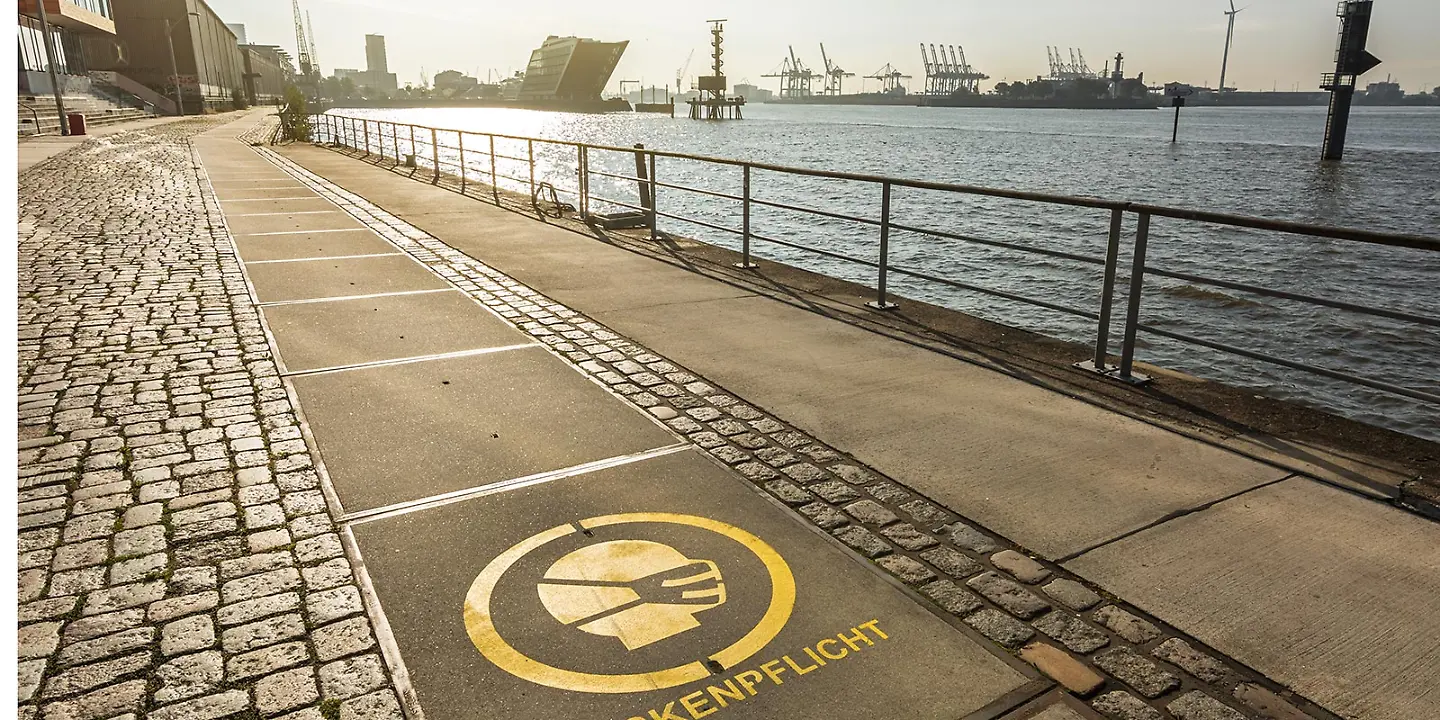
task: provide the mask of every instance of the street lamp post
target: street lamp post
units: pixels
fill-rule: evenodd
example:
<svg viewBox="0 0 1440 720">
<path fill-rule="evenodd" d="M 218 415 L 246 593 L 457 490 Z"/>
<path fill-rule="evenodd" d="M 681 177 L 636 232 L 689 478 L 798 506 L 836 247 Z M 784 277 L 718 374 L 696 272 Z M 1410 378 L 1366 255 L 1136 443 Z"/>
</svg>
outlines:
<svg viewBox="0 0 1440 720">
<path fill-rule="evenodd" d="M 62 96 L 62 90 L 59 83 L 55 60 L 55 52 L 53 44 L 44 0 L 36 0 L 38 15 L 46 57 L 48 73 L 55 99 L 61 135 L 70 135 Z M 38 125 L 35 131 L 39 132 Z"/>
<path fill-rule="evenodd" d="M 169 18 L 165 18 L 165 32 L 169 53 L 170 63 L 172 67 L 172 78 L 174 85 L 174 91 L 177 115 L 183 115 L 183 101 L 181 95 L 180 82 L 180 78 L 174 52 L 172 34 L 174 26 Z"/>
<path fill-rule="evenodd" d="M 173 29 L 179 25 L 172 22 L 169 18 L 165 18 L 165 26 L 164 31 L 166 36 L 174 84 L 174 90 L 176 106 L 176 115 L 184 115 L 180 84 L 180 79 L 173 46 Z M 188 12 L 187 16 L 200 16 L 195 12 Z M 203 106 L 203 89 L 202 91 L 202 108 Z M 192 50 L 194 49 L 192 40 Z"/>
</svg>

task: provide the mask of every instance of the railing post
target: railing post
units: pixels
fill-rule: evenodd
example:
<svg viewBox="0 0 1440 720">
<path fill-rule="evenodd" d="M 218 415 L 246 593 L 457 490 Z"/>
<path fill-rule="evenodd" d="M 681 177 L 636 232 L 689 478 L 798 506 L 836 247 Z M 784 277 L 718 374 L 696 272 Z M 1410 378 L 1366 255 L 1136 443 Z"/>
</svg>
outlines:
<svg viewBox="0 0 1440 720">
<path fill-rule="evenodd" d="M 392 132 L 392 141 L 394 153 L 395 166 L 399 166 L 402 160 L 402 157 L 399 148 L 399 143 L 398 124 L 391 122 Z"/>
<path fill-rule="evenodd" d="M 438 184 L 440 176 L 440 168 L 438 148 L 437 130 L 434 128 L 430 128 L 431 140 L 433 172 L 432 179 L 432 184 Z"/>
<path fill-rule="evenodd" d="M 369 124 L 368 119 L 362 120 L 363 126 L 364 144 L 365 154 L 368 158 L 371 154 L 370 141 Z"/>
<path fill-rule="evenodd" d="M 1151 217 L 1149 213 L 1140 212 L 1139 221 L 1133 255 L 1128 304 L 1121 358 L 1118 377 L 1125 381 L 1138 384 L 1148 382 L 1150 378 L 1132 373 L 1141 302 L 1143 291 L 1147 249 Z"/>
<path fill-rule="evenodd" d="M 588 218 L 588 167 L 587 146 L 577 144 L 577 184 L 579 192 L 579 212 L 582 220 Z"/>
<path fill-rule="evenodd" d="M 500 198 L 498 188 L 498 177 L 494 135 L 488 135 L 492 194 L 496 205 L 500 206 Z"/>
<path fill-rule="evenodd" d="M 751 262 L 751 173 L 753 168 L 746 163 L 743 167 L 742 194 L 743 196 L 742 207 L 742 262 L 733 266 L 743 269 L 753 269 L 759 266 Z"/>
<path fill-rule="evenodd" d="M 537 195 L 535 175 L 535 163 L 533 139 L 527 139 L 527 154 L 529 169 L 529 179 L 530 199 L 533 210 L 539 211 L 539 201 Z"/>
<path fill-rule="evenodd" d="M 410 157 L 412 162 L 406 165 L 412 169 L 411 177 L 413 177 L 414 171 L 418 166 L 418 151 L 415 134 L 415 126 L 409 123 L 410 147 Z"/>
<path fill-rule="evenodd" d="M 890 310 L 899 306 L 887 300 L 888 262 L 890 226 L 890 215 L 892 188 L 890 181 L 885 181 L 883 185 L 879 264 L 877 295 L 877 300 L 867 303 L 869 307 L 881 310 Z"/>
<path fill-rule="evenodd" d="M 1113 303 L 1113 296 L 1118 264 L 1120 237 L 1122 230 L 1124 213 L 1122 209 L 1117 208 L 1112 210 L 1107 246 L 1095 349 L 1095 353 L 1088 369 L 1102 373 L 1107 372 L 1110 368 L 1107 361 L 1109 336 Z"/>
<path fill-rule="evenodd" d="M 463 141 L 464 131 L 457 131 L 457 142 L 459 157 L 459 162 L 461 193 L 465 195 L 466 189 L 466 177 L 465 154 Z"/>
<path fill-rule="evenodd" d="M 657 190 L 656 155 L 653 151 L 649 153 L 649 184 L 648 195 L 650 200 L 649 207 L 649 221 L 650 239 L 654 241 L 658 240 L 658 233 Z"/>
</svg>

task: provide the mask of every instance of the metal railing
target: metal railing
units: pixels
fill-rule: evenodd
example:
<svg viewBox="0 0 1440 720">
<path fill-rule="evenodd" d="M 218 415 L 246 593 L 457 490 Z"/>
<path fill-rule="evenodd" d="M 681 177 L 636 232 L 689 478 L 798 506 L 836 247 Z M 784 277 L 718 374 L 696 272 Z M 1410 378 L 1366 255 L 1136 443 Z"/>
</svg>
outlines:
<svg viewBox="0 0 1440 720">
<path fill-rule="evenodd" d="M 1153 220 L 1161 218 L 1201 224 L 1420 251 L 1425 262 L 1440 262 L 1440 239 L 1428 237 L 1316 225 L 1128 202 L 801 168 L 683 153 L 431 127 L 338 115 L 314 115 L 315 142 L 352 149 L 421 171 L 420 160 L 428 161 L 430 182 L 452 177 L 463 193 L 478 180 L 499 205 L 504 181 L 529 191 L 530 205 L 539 213 L 536 146 L 573 152 L 573 188 L 547 180 L 547 189 L 575 198 L 580 217 L 595 220 L 597 204 L 638 212 L 652 240 L 659 237 L 659 217 L 740 236 L 741 268 L 755 268 L 751 249 L 758 243 L 779 246 L 874 270 L 875 299 L 866 304 L 881 311 L 898 307 L 889 291 L 893 275 L 1017 302 L 1096 323 L 1092 357 L 1076 365 L 1128 383 L 1147 382 L 1134 368 L 1137 340 L 1141 333 L 1336 380 L 1440 406 L 1440 394 L 1341 370 L 1315 365 L 1147 324 L 1141 317 L 1146 277 L 1159 277 L 1440 329 L 1440 318 L 1151 266 L 1147 261 Z M 1105 256 L 1090 256 L 1065 250 L 973 236 L 898 222 L 892 213 L 893 197 L 899 188 L 1109 212 Z M 892 264 L 891 240 L 894 233 L 910 233 L 1079 263 L 1103 270 L 1098 306 L 1088 310 Z M 861 183 L 879 192 L 880 216 L 866 217 L 756 198 L 753 192 L 755 171 Z M 758 206 L 870 227 L 876 234 L 876 261 L 757 233 L 752 226 L 752 211 Z M 698 162 L 715 169 L 729 167 L 740 171 L 740 195 L 661 181 L 656 175 L 658 158 Z M 657 187 L 738 204 L 740 228 L 658 209 Z M 1110 349 L 1126 222 L 1133 219 L 1135 231 L 1129 242 L 1129 269 L 1117 361 Z M 591 181 L 595 176 L 635 184 L 638 199 L 632 202 L 593 194 Z M 635 157 L 635 175 L 593 169 L 591 153 L 616 153 Z M 526 164 L 528 174 L 522 178 L 499 172 L 499 160 Z M 525 148 L 524 157 L 497 152 L 497 139 Z"/>
</svg>

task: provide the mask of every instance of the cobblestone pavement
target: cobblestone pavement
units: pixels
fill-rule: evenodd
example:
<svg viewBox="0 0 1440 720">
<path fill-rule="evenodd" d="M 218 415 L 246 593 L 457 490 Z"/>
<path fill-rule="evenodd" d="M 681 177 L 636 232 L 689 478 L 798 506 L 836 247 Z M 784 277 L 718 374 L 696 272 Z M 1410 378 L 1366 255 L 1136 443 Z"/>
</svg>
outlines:
<svg viewBox="0 0 1440 720">
<path fill-rule="evenodd" d="M 518 282 L 273 151 L 257 151 L 347 212 L 637 407 L 649 413 L 925 597 L 939 612 L 951 614 L 1007 651 L 1029 662 L 1104 716 L 1121 720 L 1199 720 L 1332 718 L 1330 714 L 1237 663 L 1116 598 L 1108 596 L 1057 565 L 1035 559 L 1013 543 L 936 504 L 689 371 Z"/>
<path fill-rule="evenodd" d="M 172 720 L 230 717 L 282 717 L 294 720 L 402 717 L 389 673 L 376 646 L 352 567 L 320 490 L 316 473 L 223 223 L 189 138 L 219 125 L 217 119 L 197 119 L 94 140 L 19 175 L 18 289 L 19 515 L 19 717 L 70 720 L 145 717 Z"/>
</svg>

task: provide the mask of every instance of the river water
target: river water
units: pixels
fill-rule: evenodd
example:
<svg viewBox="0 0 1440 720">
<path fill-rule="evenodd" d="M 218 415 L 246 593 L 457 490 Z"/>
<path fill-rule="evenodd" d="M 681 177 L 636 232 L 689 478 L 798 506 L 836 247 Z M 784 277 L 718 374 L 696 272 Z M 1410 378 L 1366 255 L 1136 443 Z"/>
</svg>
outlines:
<svg viewBox="0 0 1440 720">
<path fill-rule="evenodd" d="M 1345 163 L 1323 166 L 1318 160 L 1325 108 L 1187 108 L 1182 113 L 1179 144 L 1170 145 L 1172 112 L 967 109 L 751 105 L 743 122 L 710 123 L 642 114 L 585 115 L 485 108 L 342 110 L 339 114 L 474 131 L 648 148 L 801 167 L 1138 202 L 1440 237 L 1440 108 L 1355 108 Z M 1440 334 L 1433 328 L 1149 276 L 1143 296 L 1142 323 L 1440 395 Z M 1440 258 L 1431 253 L 1156 219 L 1151 229 L 1149 266 L 1440 318 Z M 1440 441 L 1440 406 L 1141 333 L 1136 358 Z M 1103 258 L 1109 212 L 897 188 L 891 203 L 895 223 Z M 1102 273 L 1099 267 L 927 235 L 897 231 L 891 238 L 891 263 L 900 267 L 1093 312 L 1098 309 Z M 891 276 L 893 292 L 1064 339 L 1093 344 L 1096 330 L 1091 320 L 921 280 Z M 757 206 L 751 224 L 757 234 L 875 261 L 878 257 L 878 230 L 872 226 Z M 757 171 L 751 180 L 754 198 L 871 218 L 880 216 L 878 186 Z M 741 225 L 739 202 L 661 188 L 658 209 L 735 229 Z M 740 195 L 741 170 L 661 158 L 656 171 L 660 181 Z M 753 250 L 761 256 L 873 286 L 874 269 L 762 241 Z M 537 144 L 538 179 L 574 188 L 577 164 L 574 149 Z M 739 236 L 674 220 L 661 220 L 663 229 L 737 249 Z M 635 203 L 634 184 L 592 175 L 592 194 Z M 490 170 L 483 138 L 466 137 L 468 174 L 487 179 Z M 590 169 L 634 175 L 633 157 L 593 152 Z M 1122 317 L 1133 219 L 1125 228 L 1116 315 Z M 498 173 L 524 179 L 527 164 L 501 158 Z M 525 157 L 526 143 L 500 140 L 498 154 Z M 428 157 L 428 133 L 420 133 L 418 151 Z M 409 152 L 409 131 L 401 131 L 401 152 Z M 455 145 L 454 135 L 440 135 L 441 145 Z"/>
</svg>

